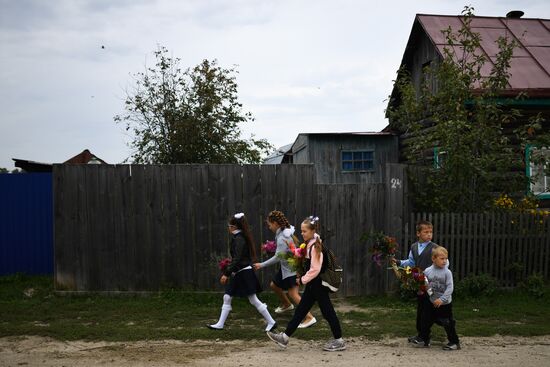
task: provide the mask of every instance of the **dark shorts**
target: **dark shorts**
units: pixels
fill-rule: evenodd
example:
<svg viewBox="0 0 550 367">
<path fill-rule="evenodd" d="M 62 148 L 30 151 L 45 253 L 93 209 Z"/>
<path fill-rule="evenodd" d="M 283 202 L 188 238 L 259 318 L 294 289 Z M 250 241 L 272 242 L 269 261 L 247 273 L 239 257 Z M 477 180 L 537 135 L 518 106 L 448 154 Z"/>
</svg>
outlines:
<svg viewBox="0 0 550 367">
<path fill-rule="evenodd" d="M 253 270 L 251 269 L 247 269 L 236 273 L 235 275 L 231 277 L 228 283 L 225 288 L 225 293 L 233 297 L 247 297 L 254 294 L 260 293 L 262 290 L 261 286 Z"/>
<path fill-rule="evenodd" d="M 272 280 L 273 283 L 278 287 L 284 290 L 287 290 L 297 286 L 296 281 L 296 277 L 295 275 L 288 277 L 284 279 L 282 277 L 282 272 L 280 269 L 274 276 Z"/>
</svg>

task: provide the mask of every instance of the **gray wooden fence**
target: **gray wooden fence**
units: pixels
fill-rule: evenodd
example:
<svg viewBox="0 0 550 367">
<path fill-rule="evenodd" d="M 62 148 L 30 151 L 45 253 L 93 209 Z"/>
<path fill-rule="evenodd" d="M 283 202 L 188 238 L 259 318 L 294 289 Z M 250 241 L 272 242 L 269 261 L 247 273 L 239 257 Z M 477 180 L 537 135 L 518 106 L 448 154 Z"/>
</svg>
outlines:
<svg viewBox="0 0 550 367">
<path fill-rule="evenodd" d="M 386 184 L 355 184 L 315 185 L 313 165 L 96 165 L 86 166 L 54 165 L 55 277 L 57 290 L 82 291 L 152 291 L 170 287 L 193 289 L 221 290 L 215 258 L 228 255 L 227 219 L 232 213 L 244 211 L 250 221 L 257 244 L 274 237 L 263 223 L 268 212 L 275 209 L 282 210 L 297 227 L 304 217 L 315 214 L 321 217 L 322 233 L 326 244 L 332 247 L 345 267 L 345 282 L 341 293 L 347 295 L 381 293 L 387 286 L 387 272 L 372 264 L 367 254 L 366 245 L 358 241 L 361 235 L 370 229 L 384 229 L 388 217 L 386 211 L 394 198 L 403 197 L 396 190 L 388 191 Z M 263 284 L 267 285 L 274 269 L 259 271 Z M 397 166 L 388 171 L 400 176 L 404 170 Z M 401 217 L 392 216 L 394 225 L 401 226 Z"/>
<path fill-rule="evenodd" d="M 450 266 L 455 278 L 461 279 L 468 275 L 481 274 L 489 274 L 498 279 L 500 284 L 504 286 L 514 286 L 519 281 L 534 273 L 542 274 L 546 279 L 550 279 L 550 218 L 545 218 L 541 215 L 504 213 L 440 213 L 436 214 L 418 213 L 412 213 L 404 230 L 403 239 L 404 246 L 403 257 L 407 254 L 412 243 L 416 240 L 415 229 L 415 223 L 422 219 L 431 221 L 434 226 L 434 241 L 448 249 L 449 253 Z"/>
</svg>

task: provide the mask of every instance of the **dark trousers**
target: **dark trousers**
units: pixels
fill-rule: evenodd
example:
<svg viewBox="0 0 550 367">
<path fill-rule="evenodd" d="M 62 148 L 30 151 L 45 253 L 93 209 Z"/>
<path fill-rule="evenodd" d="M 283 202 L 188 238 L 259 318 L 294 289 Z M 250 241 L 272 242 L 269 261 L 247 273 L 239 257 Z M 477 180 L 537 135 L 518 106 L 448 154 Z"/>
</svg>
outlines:
<svg viewBox="0 0 550 367">
<path fill-rule="evenodd" d="M 320 277 L 319 276 L 306 285 L 305 290 L 292 318 L 287 327 L 285 333 L 287 336 L 291 336 L 296 330 L 300 323 L 311 309 L 315 302 L 317 302 L 323 316 L 328 322 L 335 340 L 342 337 L 341 327 L 335 311 L 330 299 L 328 288 L 322 285 Z"/>
<path fill-rule="evenodd" d="M 430 340 L 430 336 L 431 328 L 434 323 L 443 326 L 446 332 L 449 343 L 459 344 L 459 339 L 455 327 L 456 322 L 453 317 L 452 308 L 452 303 L 438 307 L 439 308 L 434 307 L 427 295 L 422 297 L 421 303 L 422 301 L 420 323 L 420 331 L 419 335 L 427 344 Z"/>
<path fill-rule="evenodd" d="M 416 321 L 416 325 L 417 335 L 420 336 L 421 330 L 421 324 L 422 308 L 424 304 L 423 300 L 424 296 L 417 296 L 417 304 Z"/>
</svg>

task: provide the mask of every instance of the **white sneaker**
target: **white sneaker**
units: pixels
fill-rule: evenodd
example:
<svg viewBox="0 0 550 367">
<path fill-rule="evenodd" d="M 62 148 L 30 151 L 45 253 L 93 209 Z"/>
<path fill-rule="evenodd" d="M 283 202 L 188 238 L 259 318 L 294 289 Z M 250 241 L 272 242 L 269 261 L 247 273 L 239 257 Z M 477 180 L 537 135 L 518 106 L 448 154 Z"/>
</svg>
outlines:
<svg viewBox="0 0 550 367">
<path fill-rule="evenodd" d="M 288 345 L 289 339 L 290 338 L 283 333 L 284 332 L 276 333 L 275 333 L 268 331 L 267 336 L 273 341 L 278 344 L 281 348 L 285 349 Z"/>
<path fill-rule="evenodd" d="M 338 351 L 342 351 L 346 349 L 346 346 L 344 341 L 340 337 L 340 340 L 333 339 L 326 343 L 322 350 L 332 352 Z"/>
<path fill-rule="evenodd" d="M 285 312 L 290 311 L 294 309 L 294 305 L 292 304 L 288 305 L 290 306 L 284 308 L 282 307 L 278 307 L 275 309 L 275 313 L 280 314 Z"/>
<path fill-rule="evenodd" d="M 299 324 L 298 328 L 307 328 L 314 325 L 317 321 L 315 317 L 312 318 L 312 319 L 307 322 L 303 322 Z"/>
</svg>

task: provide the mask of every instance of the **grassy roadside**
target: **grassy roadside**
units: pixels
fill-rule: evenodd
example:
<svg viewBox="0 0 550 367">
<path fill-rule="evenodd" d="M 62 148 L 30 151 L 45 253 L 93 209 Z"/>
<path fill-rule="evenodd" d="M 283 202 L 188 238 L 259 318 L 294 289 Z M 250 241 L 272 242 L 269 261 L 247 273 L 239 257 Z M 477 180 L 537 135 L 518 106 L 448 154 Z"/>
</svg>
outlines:
<svg viewBox="0 0 550 367">
<path fill-rule="evenodd" d="M 0 277 L 0 336 L 33 335 L 48 336 L 63 340 L 95 340 L 118 341 L 165 339 L 193 340 L 198 339 L 254 339 L 265 338 L 263 321 L 254 308 L 244 299 L 235 299 L 232 312 L 223 331 L 213 331 L 206 329 L 204 325 L 217 319 L 222 301 L 220 294 L 167 291 L 151 296 L 114 296 L 94 295 L 60 296 L 54 294 L 50 277 L 17 276 Z M 459 335 L 468 336 L 512 335 L 529 336 L 550 334 L 550 290 L 544 296 L 536 299 L 521 291 L 500 293 L 490 298 L 468 299 L 455 299 L 454 310 Z M 345 337 L 365 337 L 376 340 L 385 337 L 403 337 L 414 334 L 415 304 L 405 302 L 393 297 L 352 297 L 335 300 Z M 296 332 L 295 336 L 302 339 L 327 339 L 330 335 L 328 324 L 323 320 L 314 327 Z M 272 310 L 276 305 L 276 298 L 268 291 L 259 296 Z M 292 314 L 276 315 L 279 325 L 284 327 Z M 444 340 L 444 333 L 441 328 L 434 327 L 434 340 Z M 314 308 L 313 313 L 321 320 L 320 310 Z"/>
</svg>

